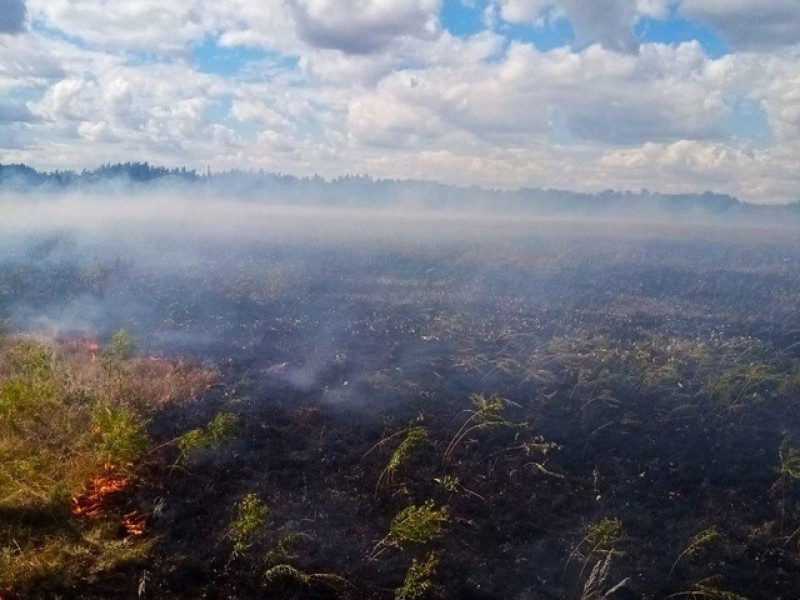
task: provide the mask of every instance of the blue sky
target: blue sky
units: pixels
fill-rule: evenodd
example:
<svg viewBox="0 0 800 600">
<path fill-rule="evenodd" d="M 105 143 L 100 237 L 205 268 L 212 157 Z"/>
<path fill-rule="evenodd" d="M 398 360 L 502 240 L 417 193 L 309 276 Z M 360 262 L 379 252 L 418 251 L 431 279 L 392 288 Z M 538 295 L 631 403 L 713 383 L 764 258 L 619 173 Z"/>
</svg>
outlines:
<svg viewBox="0 0 800 600">
<path fill-rule="evenodd" d="M 256 169 L 331 177 L 350 173 L 500 187 L 541 186 L 590 191 L 609 188 L 678 191 L 717 190 L 758 202 L 784 202 L 800 197 L 800 141 L 800 1 L 723 0 L 279 0 L 262 5 L 233 0 L 165 4 L 159 0 L 125 0 L 115 3 L 60 0 L 0 0 L 0 162 L 21 161 L 43 168 L 80 168 L 111 160 L 145 159 L 173 166 Z"/>
</svg>

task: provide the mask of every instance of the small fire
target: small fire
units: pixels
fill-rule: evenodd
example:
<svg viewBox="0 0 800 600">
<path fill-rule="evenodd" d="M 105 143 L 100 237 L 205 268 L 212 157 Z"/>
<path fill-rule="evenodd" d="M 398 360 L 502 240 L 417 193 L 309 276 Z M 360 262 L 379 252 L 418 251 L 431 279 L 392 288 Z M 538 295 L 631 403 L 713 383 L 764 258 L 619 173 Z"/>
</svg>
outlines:
<svg viewBox="0 0 800 600">
<path fill-rule="evenodd" d="M 72 498 L 72 514 L 89 518 L 97 516 L 107 507 L 109 497 L 126 489 L 129 484 L 129 479 L 117 471 L 113 464 L 105 463 L 102 474 L 91 479 L 87 485 L 87 491 L 79 496 Z"/>
<path fill-rule="evenodd" d="M 143 535 L 145 531 L 146 518 L 135 510 L 124 515 L 123 518 L 122 524 L 127 534 L 135 536 Z"/>
</svg>

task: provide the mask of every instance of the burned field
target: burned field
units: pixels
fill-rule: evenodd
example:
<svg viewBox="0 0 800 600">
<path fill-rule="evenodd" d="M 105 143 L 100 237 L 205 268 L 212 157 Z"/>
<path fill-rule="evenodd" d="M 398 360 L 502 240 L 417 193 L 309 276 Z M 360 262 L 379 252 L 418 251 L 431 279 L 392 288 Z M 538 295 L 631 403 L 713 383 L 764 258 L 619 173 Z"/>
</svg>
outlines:
<svg viewBox="0 0 800 600">
<path fill-rule="evenodd" d="M 142 411 L 149 447 L 130 461 L 124 515 L 135 513 L 144 532 L 120 529 L 117 538 L 147 542 L 147 551 L 67 580 L 42 572 L 0 592 L 3 597 L 282 598 L 509 598 L 598 600 L 602 598 L 793 598 L 800 586 L 800 247 L 796 228 L 451 218 L 439 215 L 421 221 L 389 215 L 352 220 L 306 215 L 299 219 L 263 218 L 263 232 L 254 235 L 137 233 L 111 241 L 76 231 L 7 237 L 0 262 L 0 311 L 11 332 L 58 336 L 62 345 L 90 337 L 113 349 L 112 331 L 124 328 L 136 342 L 140 356 L 194 364 L 204 390 L 183 401 L 157 402 Z M 21 518 L 5 499 L 0 514 L 6 546 Z M 76 535 L 95 524 L 72 511 Z"/>
</svg>

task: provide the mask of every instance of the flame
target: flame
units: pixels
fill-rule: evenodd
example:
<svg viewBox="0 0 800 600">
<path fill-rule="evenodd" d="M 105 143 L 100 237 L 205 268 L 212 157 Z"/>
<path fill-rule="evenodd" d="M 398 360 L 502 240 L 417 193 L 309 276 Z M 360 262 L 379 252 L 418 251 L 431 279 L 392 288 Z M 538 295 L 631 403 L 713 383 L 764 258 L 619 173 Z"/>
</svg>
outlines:
<svg viewBox="0 0 800 600">
<path fill-rule="evenodd" d="M 145 530 L 146 518 L 135 510 L 123 516 L 122 524 L 125 530 L 129 535 L 138 536 L 143 535 Z"/>
<path fill-rule="evenodd" d="M 106 463 L 101 474 L 90 479 L 86 486 L 86 492 L 72 499 L 71 508 L 73 514 L 86 518 L 96 517 L 108 511 L 111 497 L 125 490 L 129 487 L 131 481 L 117 470 L 114 464 Z M 134 510 L 122 516 L 122 527 L 127 535 L 140 536 L 145 533 L 146 517 Z"/>
<path fill-rule="evenodd" d="M 106 506 L 109 497 L 126 489 L 130 482 L 126 477 L 117 471 L 114 465 L 106 463 L 103 469 L 103 473 L 89 480 L 86 493 L 72 498 L 71 507 L 73 514 L 89 518 L 99 515 Z"/>
</svg>

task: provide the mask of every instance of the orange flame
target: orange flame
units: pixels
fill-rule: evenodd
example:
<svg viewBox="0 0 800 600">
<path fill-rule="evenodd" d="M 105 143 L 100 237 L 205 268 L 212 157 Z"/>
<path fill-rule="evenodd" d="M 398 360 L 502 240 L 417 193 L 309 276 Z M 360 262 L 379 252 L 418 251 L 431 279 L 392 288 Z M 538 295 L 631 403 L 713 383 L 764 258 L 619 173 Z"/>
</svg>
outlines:
<svg viewBox="0 0 800 600">
<path fill-rule="evenodd" d="M 128 488 L 129 480 L 123 475 L 117 471 L 114 465 L 107 463 L 102 474 L 90 479 L 87 485 L 87 491 L 79 496 L 72 498 L 71 507 L 73 514 L 89 518 L 99 515 L 106 506 L 109 497 Z"/>
<path fill-rule="evenodd" d="M 133 511 L 123 516 L 122 524 L 126 532 L 130 535 L 139 536 L 144 534 L 146 522 L 146 518 L 137 511 Z"/>
</svg>

